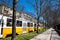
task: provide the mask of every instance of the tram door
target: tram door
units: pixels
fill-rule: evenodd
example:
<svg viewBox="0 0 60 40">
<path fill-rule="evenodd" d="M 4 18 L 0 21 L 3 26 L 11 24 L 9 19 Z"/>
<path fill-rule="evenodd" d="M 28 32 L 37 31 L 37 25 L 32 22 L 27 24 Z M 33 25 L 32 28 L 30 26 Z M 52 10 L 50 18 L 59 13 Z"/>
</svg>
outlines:
<svg viewBox="0 0 60 40">
<path fill-rule="evenodd" d="M 37 28 L 35 23 L 34 26 L 34 31 L 36 31 L 36 27 Z"/>
<path fill-rule="evenodd" d="M 26 33 L 26 23 L 23 23 L 23 33 Z"/>
</svg>

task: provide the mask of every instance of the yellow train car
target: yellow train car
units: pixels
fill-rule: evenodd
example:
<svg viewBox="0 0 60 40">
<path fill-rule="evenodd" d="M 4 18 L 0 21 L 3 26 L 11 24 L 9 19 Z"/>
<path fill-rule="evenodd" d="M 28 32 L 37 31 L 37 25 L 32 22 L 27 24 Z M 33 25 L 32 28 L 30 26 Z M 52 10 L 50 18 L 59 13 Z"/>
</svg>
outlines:
<svg viewBox="0 0 60 40">
<path fill-rule="evenodd" d="M 2 21 L 3 19 L 3 25 L 1 24 L 0 28 L 1 26 L 0 31 L 1 35 L 0 33 L 1 37 L 5 38 L 7 35 L 13 34 L 12 33 L 12 18 L 4 16 L 3 17 Z M 22 24 L 23 22 L 17 19 L 16 22 L 16 34 L 22 34 L 23 32 L 23 26 L 22 28 L 23 25 Z"/>
<path fill-rule="evenodd" d="M 20 19 L 16 19 L 16 34 L 20 34 L 29 32 L 34 31 L 36 31 L 37 30 L 37 24 L 33 22 L 31 22 L 28 20 L 22 19 L 24 18 L 18 18 Z M 0 15 L 0 39 L 1 37 L 4 38 L 8 35 L 11 35 L 12 33 L 12 18 L 7 16 L 4 16 Z M 41 30 L 41 28 L 38 28 L 39 29 Z"/>
<path fill-rule="evenodd" d="M 38 28 L 38 30 L 43 30 L 43 26 L 39 25 Z M 34 24 L 34 31 L 37 31 L 37 24 Z"/>
<path fill-rule="evenodd" d="M 37 31 L 37 25 L 38 24 L 34 23 L 34 31 Z"/>
<path fill-rule="evenodd" d="M 12 34 L 12 18 L 10 17 L 0 15 L 0 38 L 3 37 L 4 38 L 8 35 Z M 32 31 L 34 31 L 33 23 L 31 23 L 24 19 L 22 21 L 21 17 L 20 19 L 16 19 L 16 34 L 20 34 L 25 33 Z M 2 22 L 2 20 L 3 20 L 3 21 Z M 3 23 L 3 24 L 2 25 L 2 23 Z"/>
<path fill-rule="evenodd" d="M 43 30 L 43 27 L 38 27 L 38 29 L 39 31 Z"/>
<path fill-rule="evenodd" d="M 27 24 L 29 31 L 30 32 L 34 31 L 34 27 L 32 22 L 28 22 Z"/>
<path fill-rule="evenodd" d="M 38 30 L 43 30 L 43 24 L 39 24 Z"/>
</svg>

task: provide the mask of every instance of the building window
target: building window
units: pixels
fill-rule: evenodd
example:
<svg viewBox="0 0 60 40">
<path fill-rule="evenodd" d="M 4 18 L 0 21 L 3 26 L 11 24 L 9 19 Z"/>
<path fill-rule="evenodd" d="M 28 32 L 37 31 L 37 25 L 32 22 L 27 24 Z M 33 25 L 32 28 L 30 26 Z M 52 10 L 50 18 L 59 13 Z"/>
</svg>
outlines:
<svg viewBox="0 0 60 40">
<path fill-rule="evenodd" d="M 9 15 L 12 15 L 13 14 L 13 10 L 10 10 L 9 13 Z"/>
<path fill-rule="evenodd" d="M 20 13 L 19 12 L 19 17 L 22 18 L 22 14 Z"/>
<path fill-rule="evenodd" d="M 16 13 L 16 18 L 21 18 L 22 17 L 21 13 Z"/>
<path fill-rule="evenodd" d="M 7 26 L 12 26 L 12 19 L 8 19 L 7 17 Z"/>
<path fill-rule="evenodd" d="M 33 23 L 31 23 L 31 27 L 33 27 Z"/>
<path fill-rule="evenodd" d="M 27 23 L 27 26 L 30 27 L 30 23 Z"/>
<path fill-rule="evenodd" d="M 17 19 L 17 27 L 22 27 L 22 21 L 18 21 Z"/>
<path fill-rule="evenodd" d="M 8 8 L 6 7 L 4 7 L 4 14 L 8 14 Z"/>
<path fill-rule="evenodd" d="M 4 14 L 7 14 L 9 12 L 6 10 L 4 10 Z"/>
</svg>

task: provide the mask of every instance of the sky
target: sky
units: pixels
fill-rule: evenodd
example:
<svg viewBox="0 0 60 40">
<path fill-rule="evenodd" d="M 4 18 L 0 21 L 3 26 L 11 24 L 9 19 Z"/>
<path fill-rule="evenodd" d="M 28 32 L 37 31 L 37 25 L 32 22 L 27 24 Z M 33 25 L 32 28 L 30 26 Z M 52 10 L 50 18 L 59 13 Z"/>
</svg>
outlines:
<svg viewBox="0 0 60 40">
<path fill-rule="evenodd" d="M 31 4 L 30 4 L 25 0 L 18 0 L 17 5 L 17 10 L 20 11 L 28 12 L 29 14 L 35 16 L 33 17 L 37 17 L 37 16 L 34 9 Z M 2 0 L 1 0 L 0 0 L 0 2 L 0 3 L 4 3 L 6 5 L 12 8 L 13 6 L 13 0 L 3 0 L 4 1 L 2 2 L 1 2 Z M 33 0 L 29 1 L 33 3 Z M 24 7 L 22 11 L 22 6 L 24 6 Z"/>
<path fill-rule="evenodd" d="M 18 2 L 17 2 L 17 9 L 18 11 L 28 12 L 28 14 L 33 15 L 34 17 L 37 17 L 37 15 L 35 10 L 33 7 L 29 2 L 34 3 L 34 0 L 29 0 L 29 2 L 27 0 L 18 0 Z M 0 3 L 3 3 L 8 6 L 12 8 L 13 5 L 13 0 L 3 0 L 4 2 L 1 2 L 2 0 L 0 0 Z M 50 2 L 51 5 L 50 5 L 52 10 L 55 10 L 57 8 L 57 5 L 56 5 L 57 4 L 57 0 L 53 0 Z M 43 17 L 40 18 L 40 20 L 43 20 Z M 44 0 L 47 1 L 47 0 Z M 22 10 L 22 9 L 24 9 Z M 7 2 L 8 1 L 8 2 Z M 39 2 L 38 2 L 39 3 Z M 45 3 L 44 4 L 45 4 Z M 44 7 L 44 6 L 43 6 Z M 23 8 L 22 8 L 23 7 Z"/>
<path fill-rule="evenodd" d="M 18 8 L 19 9 L 19 7 L 21 8 L 20 6 L 21 6 L 25 6 L 24 7 L 23 11 L 30 12 L 32 14 L 30 15 L 36 16 L 35 10 L 34 9 L 31 4 L 30 4 L 25 0 L 19 0 L 18 4 L 17 2 L 18 6 L 19 6 Z M 32 1 L 33 0 L 31 0 L 31 1 Z"/>
</svg>

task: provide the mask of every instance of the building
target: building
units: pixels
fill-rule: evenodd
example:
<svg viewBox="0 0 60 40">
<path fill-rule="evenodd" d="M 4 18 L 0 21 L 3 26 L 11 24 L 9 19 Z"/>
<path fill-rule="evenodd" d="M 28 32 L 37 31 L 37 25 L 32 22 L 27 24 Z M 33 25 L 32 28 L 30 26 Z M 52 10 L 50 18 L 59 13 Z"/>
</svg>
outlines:
<svg viewBox="0 0 60 40">
<path fill-rule="evenodd" d="M 36 23 L 37 21 L 34 17 L 30 15 L 25 12 L 20 12 L 16 10 L 16 18 L 18 18 L 28 20 Z M 0 7 L 0 14 L 4 14 L 2 15 L 12 17 L 13 10 L 11 10 L 13 9 L 5 5 L 1 4 Z"/>
</svg>

